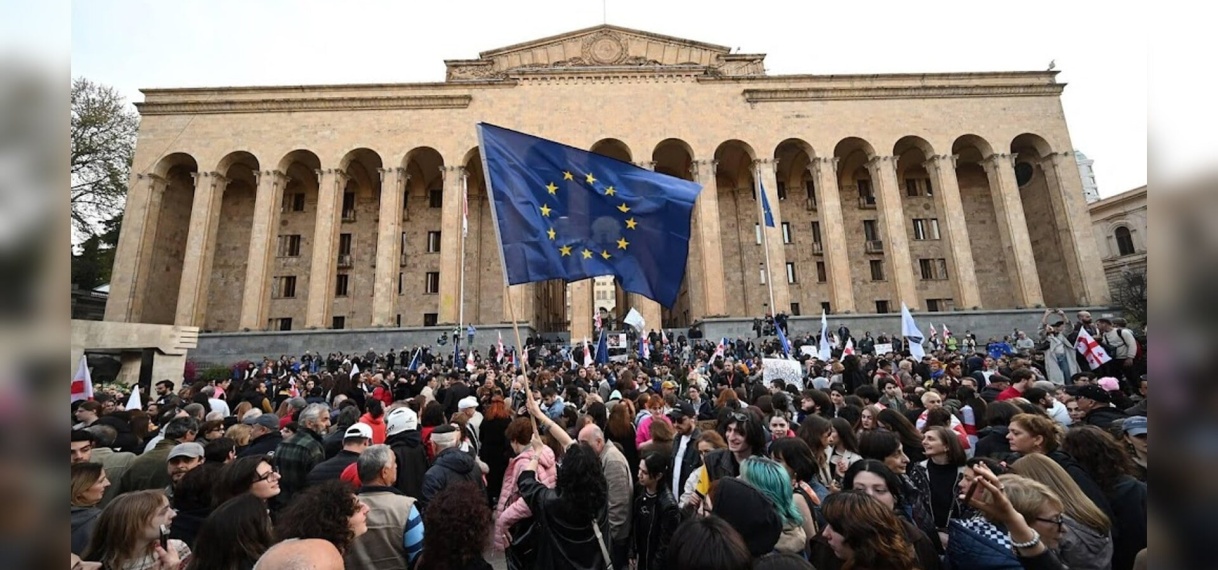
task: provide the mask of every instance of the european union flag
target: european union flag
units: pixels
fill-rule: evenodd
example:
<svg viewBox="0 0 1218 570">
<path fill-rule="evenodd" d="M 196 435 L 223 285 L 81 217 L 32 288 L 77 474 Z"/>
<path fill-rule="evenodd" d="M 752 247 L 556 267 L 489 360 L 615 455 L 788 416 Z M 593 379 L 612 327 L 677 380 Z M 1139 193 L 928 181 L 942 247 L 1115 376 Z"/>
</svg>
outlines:
<svg viewBox="0 0 1218 570">
<path fill-rule="evenodd" d="M 686 270 L 693 207 L 701 185 L 545 139 L 483 123 L 477 126 L 484 169 L 502 250 L 506 278 L 508 285 L 558 279 L 569 282 L 613 274 L 624 290 L 645 296 L 671 308 L 675 302 Z"/>
<path fill-rule="evenodd" d="M 759 183 L 759 192 L 761 195 L 764 222 L 766 227 L 776 227 L 771 207 L 763 185 Z"/>
</svg>

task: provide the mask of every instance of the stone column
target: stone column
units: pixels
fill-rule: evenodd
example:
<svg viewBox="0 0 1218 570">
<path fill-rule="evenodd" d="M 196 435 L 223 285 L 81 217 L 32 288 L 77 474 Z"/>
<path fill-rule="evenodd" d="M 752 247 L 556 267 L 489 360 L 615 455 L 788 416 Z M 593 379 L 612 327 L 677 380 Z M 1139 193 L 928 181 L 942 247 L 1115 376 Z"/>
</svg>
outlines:
<svg viewBox="0 0 1218 570">
<path fill-rule="evenodd" d="M 628 312 L 630 307 L 637 308 L 644 320 L 646 329 L 642 333 L 646 335 L 648 331 L 654 329 L 658 331 L 662 329 L 662 312 L 660 304 L 653 300 L 638 294 L 631 293 L 627 295 L 629 307 L 625 310 Z M 636 163 L 638 166 L 654 171 L 655 165 L 655 161 L 643 161 Z M 689 275 L 691 268 L 687 267 L 687 275 Z"/>
<path fill-rule="evenodd" d="M 694 179 L 703 186 L 694 206 L 695 233 L 691 238 L 697 240 L 701 255 L 696 266 L 687 267 L 691 297 L 691 322 L 709 316 L 726 316 L 726 294 L 725 290 L 716 175 L 717 160 L 698 160 L 693 163 Z"/>
<path fill-rule="evenodd" d="M 181 326 L 202 326 L 207 302 L 207 293 L 210 282 L 210 264 L 214 251 L 214 243 L 220 217 L 220 206 L 228 180 L 218 172 L 192 173 L 195 186 L 176 310 L 175 324 Z"/>
<path fill-rule="evenodd" d="M 569 316 L 571 339 L 572 343 L 581 342 L 586 337 L 591 337 L 593 330 L 593 316 L 595 309 L 593 279 L 590 278 L 567 284 L 571 299 L 571 307 Z"/>
<path fill-rule="evenodd" d="M 461 235 L 463 207 L 462 179 L 466 169 L 462 166 L 440 166 L 443 180 L 443 197 L 441 219 L 441 235 L 440 296 L 438 323 L 444 325 L 453 325 L 457 324 L 459 314 L 461 266 Z"/>
<path fill-rule="evenodd" d="M 897 156 L 876 156 L 866 163 L 877 188 L 877 193 L 880 224 L 884 229 L 884 236 L 887 241 L 884 245 L 886 257 L 891 263 L 890 272 L 895 283 L 899 302 L 907 304 L 912 311 L 921 307 L 921 299 L 918 294 L 909 247 L 909 241 L 901 199 L 901 191 L 896 176 L 896 168 Z"/>
<path fill-rule="evenodd" d="M 981 308 L 981 300 L 975 265 L 958 183 L 955 171 L 957 155 L 935 155 L 922 164 L 934 179 L 936 189 L 935 196 L 944 218 L 939 228 L 948 241 L 951 257 L 952 283 L 954 290 L 956 307 L 963 309 Z"/>
<path fill-rule="evenodd" d="M 330 325 L 329 319 L 332 310 L 334 289 L 336 285 L 337 249 L 341 219 L 341 201 L 348 175 L 340 169 L 316 169 L 319 183 L 318 202 L 315 221 L 313 247 L 311 259 L 305 324 L 306 328 L 327 329 Z"/>
<path fill-rule="evenodd" d="M 516 321 L 526 325 L 530 324 L 537 325 L 534 321 L 535 315 L 535 294 L 536 283 L 525 283 L 506 287 L 504 297 L 503 322 L 511 323 L 514 314 Z"/>
<path fill-rule="evenodd" d="M 754 176 L 760 175 L 761 183 L 769 203 L 774 221 L 774 228 L 766 227 L 760 213 L 761 208 L 758 204 L 759 216 L 758 220 L 766 239 L 762 241 L 769 253 L 768 260 L 771 266 L 767 267 L 773 290 L 773 305 L 769 309 L 771 314 L 790 311 L 790 289 L 786 275 L 786 252 L 782 237 L 781 203 L 778 198 L 776 172 L 778 160 L 766 158 L 753 160 Z M 765 303 L 769 304 L 767 290 Z M 760 259 L 765 260 L 765 252 Z"/>
<path fill-rule="evenodd" d="M 254 171 L 257 186 L 254 211 L 239 325 L 242 330 L 263 330 L 267 324 L 269 305 L 269 293 L 271 262 L 274 257 L 283 191 L 289 179 L 283 172 L 276 170 Z"/>
<path fill-rule="evenodd" d="M 373 327 L 395 326 L 396 281 L 399 265 L 401 241 L 403 186 L 409 181 L 409 175 L 400 167 L 379 169 L 381 180 L 380 205 L 377 244 L 377 256 L 374 275 L 374 285 L 371 323 Z"/>
<path fill-rule="evenodd" d="M 1095 306 L 1107 304 L 1110 300 L 1109 286 L 1103 268 L 1102 257 L 1090 223 L 1090 219 L 1082 190 L 1082 185 L 1077 163 L 1072 152 L 1050 153 L 1041 165 L 1049 179 L 1049 194 L 1052 201 L 1060 241 L 1065 256 L 1067 269 L 1076 294 L 1075 302 L 1080 306 Z"/>
<path fill-rule="evenodd" d="M 834 313 L 852 313 L 856 311 L 848 253 L 845 227 L 843 222 L 840 190 L 836 171 L 838 157 L 817 157 L 812 162 L 816 185 L 819 191 L 817 198 L 819 202 L 818 208 L 823 240 L 822 246 L 826 262 L 831 295 L 831 308 Z"/>
<path fill-rule="evenodd" d="M 1028 308 L 1043 304 L 1043 297 L 1029 233 L 1014 171 L 1015 154 L 995 153 L 983 160 L 994 201 L 995 211 L 1012 281 L 1016 288 L 1015 294 L 1016 304 Z"/>
<path fill-rule="evenodd" d="M 142 307 L 142 292 L 147 280 L 145 276 L 155 240 L 161 202 L 167 183 L 165 179 L 154 174 L 136 174 L 134 180 L 129 183 L 129 192 L 125 207 L 123 228 L 117 246 L 110 292 L 106 306 L 105 321 L 138 322 Z"/>
</svg>

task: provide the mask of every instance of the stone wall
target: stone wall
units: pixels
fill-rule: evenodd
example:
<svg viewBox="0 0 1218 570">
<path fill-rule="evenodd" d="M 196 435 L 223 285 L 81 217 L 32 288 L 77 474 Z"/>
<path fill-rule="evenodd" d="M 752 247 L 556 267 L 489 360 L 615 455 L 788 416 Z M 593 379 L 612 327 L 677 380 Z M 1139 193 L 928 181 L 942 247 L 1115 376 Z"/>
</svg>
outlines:
<svg viewBox="0 0 1218 570">
<path fill-rule="evenodd" d="M 982 307 L 1014 307 L 1014 295 L 1007 262 L 994 205 L 994 199 L 984 169 L 975 164 L 961 164 L 956 171 L 974 260 Z M 961 309 L 972 309 L 972 307 L 957 307 Z"/>
<path fill-rule="evenodd" d="M 216 235 L 214 252 L 212 260 L 204 330 L 236 330 L 239 325 L 241 302 L 246 274 L 256 192 L 257 188 L 243 181 L 233 181 L 225 191 L 222 198 L 219 225 Z"/>
</svg>

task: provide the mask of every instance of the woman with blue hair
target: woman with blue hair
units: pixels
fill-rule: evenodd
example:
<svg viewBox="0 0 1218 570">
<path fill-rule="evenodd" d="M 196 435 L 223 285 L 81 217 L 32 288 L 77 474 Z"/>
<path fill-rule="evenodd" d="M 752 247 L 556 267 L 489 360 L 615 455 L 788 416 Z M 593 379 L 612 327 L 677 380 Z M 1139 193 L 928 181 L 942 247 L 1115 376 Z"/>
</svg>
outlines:
<svg viewBox="0 0 1218 570">
<path fill-rule="evenodd" d="M 783 531 L 774 550 L 804 555 L 807 545 L 807 537 L 803 527 L 804 517 L 800 512 L 793 499 L 791 476 L 783 465 L 771 459 L 755 456 L 747 458 L 740 466 L 740 479 L 750 483 L 773 503 L 783 523 Z"/>
</svg>

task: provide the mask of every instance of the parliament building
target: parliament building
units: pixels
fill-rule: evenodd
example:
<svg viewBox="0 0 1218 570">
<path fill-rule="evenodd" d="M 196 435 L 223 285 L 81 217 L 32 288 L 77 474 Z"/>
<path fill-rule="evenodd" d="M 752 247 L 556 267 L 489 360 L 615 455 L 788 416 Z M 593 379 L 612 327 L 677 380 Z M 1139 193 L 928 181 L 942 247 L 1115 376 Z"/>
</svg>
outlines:
<svg viewBox="0 0 1218 570">
<path fill-rule="evenodd" d="M 687 327 L 711 316 L 751 319 L 776 310 L 798 315 L 898 312 L 902 303 L 922 312 L 1104 305 L 1110 296 L 1061 102 L 1063 88 L 1054 71 L 853 75 L 768 75 L 763 54 L 732 53 L 730 48 L 607 24 L 479 53 L 478 59 L 447 60 L 445 80 L 434 83 L 145 89 L 133 170 L 105 320 L 193 326 L 211 332 L 422 327 L 466 323 L 497 325 L 514 316 L 537 331 L 569 331 L 575 339 L 590 335 L 595 306 L 609 304 L 620 314 L 637 306 L 651 327 Z M 474 129 L 482 121 L 576 146 L 703 185 L 694 210 L 688 267 L 678 301 L 671 309 L 617 289 L 613 304 L 595 300 L 592 280 L 506 286 Z M 755 189 L 764 187 L 776 227 L 761 227 Z"/>
</svg>

